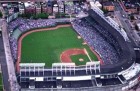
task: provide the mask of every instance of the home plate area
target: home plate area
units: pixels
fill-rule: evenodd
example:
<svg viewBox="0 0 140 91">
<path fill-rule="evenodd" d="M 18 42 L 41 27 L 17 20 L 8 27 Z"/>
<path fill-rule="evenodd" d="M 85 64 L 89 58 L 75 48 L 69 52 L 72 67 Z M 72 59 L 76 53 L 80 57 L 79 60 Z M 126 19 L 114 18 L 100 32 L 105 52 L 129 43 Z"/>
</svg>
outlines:
<svg viewBox="0 0 140 91">
<path fill-rule="evenodd" d="M 63 51 L 60 57 L 61 62 L 64 63 L 72 63 L 73 62 L 77 65 L 82 65 L 86 64 L 87 61 L 84 60 L 89 60 L 90 61 L 85 51 L 85 49 L 75 48 L 74 49 L 70 49 Z M 85 61 L 85 62 L 84 63 L 84 61 Z"/>
</svg>

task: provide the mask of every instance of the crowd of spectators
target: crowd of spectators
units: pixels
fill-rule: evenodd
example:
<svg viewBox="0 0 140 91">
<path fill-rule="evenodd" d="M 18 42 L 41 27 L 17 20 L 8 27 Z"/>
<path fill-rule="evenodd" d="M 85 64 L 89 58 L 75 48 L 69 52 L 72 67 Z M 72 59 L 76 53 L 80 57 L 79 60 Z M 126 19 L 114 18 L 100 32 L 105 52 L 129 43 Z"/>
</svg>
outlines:
<svg viewBox="0 0 140 91">
<path fill-rule="evenodd" d="M 12 55 L 14 59 L 17 59 L 17 39 L 13 38 L 14 37 L 9 37 L 10 39 L 10 43 Z"/>
<path fill-rule="evenodd" d="M 39 19 L 37 20 L 29 19 L 18 18 L 14 20 L 8 24 L 8 30 L 10 35 L 9 36 L 10 43 L 13 57 L 15 59 L 17 59 L 17 41 L 19 39 L 17 39 L 11 35 L 14 34 L 13 32 L 18 29 L 20 31 L 23 33 L 29 30 L 37 28 L 47 27 L 56 26 L 57 23 L 61 23 L 68 22 L 70 21 L 67 19 Z"/>
<path fill-rule="evenodd" d="M 54 26 L 57 24 L 52 20 L 45 20 L 39 19 L 41 20 L 28 20 L 28 22 L 24 24 L 23 23 L 20 27 L 19 25 L 19 30 L 23 31 L 22 32 L 32 29 L 41 27 Z"/>
<path fill-rule="evenodd" d="M 76 19 L 78 20 L 74 20 L 72 23 L 73 27 L 76 31 L 77 33 L 78 31 L 79 35 L 83 37 L 83 38 L 88 44 L 90 46 L 98 53 L 103 61 L 103 62 L 105 65 L 110 64 L 114 64 L 119 62 L 119 58 L 116 51 L 111 44 L 106 41 L 97 30 L 95 27 L 88 23 L 90 22 L 86 21 L 86 19 L 82 20 L 84 19 Z M 100 27 L 101 26 L 95 25 L 96 26 Z M 100 31 L 105 31 L 103 30 L 102 30 Z"/>
<path fill-rule="evenodd" d="M 16 28 L 22 24 L 25 24 L 27 22 L 21 18 L 19 18 L 11 22 L 10 23 L 8 26 L 8 30 L 9 32 L 13 32 L 15 28 Z"/>
<path fill-rule="evenodd" d="M 110 30 L 108 30 L 103 27 L 97 22 L 94 20 L 93 21 L 93 17 L 92 19 L 90 16 L 85 18 L 90 24 L 94 25 L 94 29 L 95 27 L 97 31 L 98 29 L 98 33 L 99 31 L 101 35 L 102 33 L 102 37 L 105 37 L 108 43 L 109 41 L 110 45 L 111 43 L 112 45 L 120 56 L 121 54 L 121 50 L 119 45 L 114 37 L 108 32 Z M 115 46 L 114 47 L 114 45 L 115 45 Z"/>
</svg>

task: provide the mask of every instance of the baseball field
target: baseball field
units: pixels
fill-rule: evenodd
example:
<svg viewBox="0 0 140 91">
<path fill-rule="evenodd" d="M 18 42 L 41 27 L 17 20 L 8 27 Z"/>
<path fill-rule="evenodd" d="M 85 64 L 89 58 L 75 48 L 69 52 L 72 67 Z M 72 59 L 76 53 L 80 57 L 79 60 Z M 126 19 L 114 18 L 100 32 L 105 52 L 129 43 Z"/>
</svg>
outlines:
<svg viewBox="0 0 140 91">
<path fill-rule="evenodd" d="M 71 26 L 66 26 L 68 27 L 58 27 L 54 29 L 55 28 L 47 28 L 40 31 L 35 32 L 27 34 L 21 41 L 21 63 L 45 63 L 47 68 L 52 66 L 52 63 L 58 63 L 63 62 L 65 63 L 74 62 L 77 66 L 84 65 L 87 63 L 85 62 L 96 61 L 98 60 L 97 57 L 91 49 L 81 37 L 73 30 Z"/>
</svg>

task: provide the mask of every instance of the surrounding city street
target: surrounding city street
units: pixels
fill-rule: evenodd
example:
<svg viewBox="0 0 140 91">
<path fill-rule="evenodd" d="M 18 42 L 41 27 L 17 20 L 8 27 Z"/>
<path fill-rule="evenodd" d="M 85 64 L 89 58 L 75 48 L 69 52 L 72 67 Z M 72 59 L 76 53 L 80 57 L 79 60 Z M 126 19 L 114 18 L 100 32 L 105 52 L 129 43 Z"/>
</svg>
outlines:
<svg viewBox="0 0 140 91">
<path fill-rule="evenodd" d="M 6 60 L 5 56 L 3 43 L 2 36 L 0 36 L 0 62 L 2 67 L 1 68 L 2 72 L 3 80 L 4 89 L 7 91 L 10 91 L 10 86 L 9 82 L 8 78 L 9 80 L 7 68 Z"/>
<path fill-rule="evenodd" d="M 2 27 L 2 31 L 3 29 L 2 33 L 3 37 L 2 35 L 3 39 L 4 43 L 3 41 L 5 52 L 6 53 L 4 53 L 6 58 L 5 63 L 7 64 L 7 68 L 6 72 L 8 69 L 8 75 L 6 76 L 9 76 L 8 83 L 9 81 L 10 86 L 8 86 L 10 89 L 10 91 L 19 91 L 18 87 L 19 89 L 18 85 L 15 74 L 15 70 L 14 63 L 12 62 L 14 62 L 12 58 L 9 44 L 7 30 L 7 26 L 6 28 L 7 24 L 5 20 L 2 20 L 2 25 L 1 23 Z"/>
<path fill-rule="evenodd" d="M 132 38 L 134 42 L 138 47 L 140 40 L 140 39 L 138 35 L 135 30 L 132 29 L 130 21 L 128 18 L 128 16 L 126 12 L 125 13 L 124 9 L 122 9 L 121 5 L 117 2 L 115 3 L 114 4 L 116 8 L 116 11 L 114 11 L 115 16 L 118 18 L 122 26 L 125 30 L 127 34 L 129 37 L 130 38 Z"/>
</svg>

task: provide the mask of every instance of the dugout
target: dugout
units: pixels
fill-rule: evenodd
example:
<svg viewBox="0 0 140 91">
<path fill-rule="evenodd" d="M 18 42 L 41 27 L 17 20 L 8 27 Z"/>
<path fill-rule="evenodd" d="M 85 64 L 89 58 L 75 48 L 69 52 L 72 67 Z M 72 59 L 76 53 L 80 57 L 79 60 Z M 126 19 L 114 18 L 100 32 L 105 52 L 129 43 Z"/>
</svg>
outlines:
<svg viewBox="0 0 140 91">
<path fill-rule="evenodd" d="M 62 87 L 62 77 L 56 77 L 56 82 L 57 88 L 61 89 Z"/>
<path fill-rule="evenodd" d="M 30 78 L 29 83 L 29 88 L 31 89 L 35 89 L 35 78 Z"/>
</svg>

